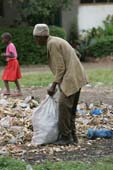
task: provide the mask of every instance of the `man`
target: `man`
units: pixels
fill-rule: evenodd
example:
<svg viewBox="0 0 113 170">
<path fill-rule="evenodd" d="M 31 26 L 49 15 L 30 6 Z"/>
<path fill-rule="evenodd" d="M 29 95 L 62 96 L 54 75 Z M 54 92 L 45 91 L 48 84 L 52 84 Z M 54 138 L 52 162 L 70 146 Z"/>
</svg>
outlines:
<svg viewBox="0 0 113 170">
<path fill-rule="evenodd" d="M 34 36 L 38 45 L 47 45 L 48 56 L 48 60 L 49 66 L 54 75 L 54 80 L 48 92 L 49 95 L 52 96 L 54 95 L 56 90 L 56 86 L 58 85 L 60 89 L 59 110 L 59 135 L 58 140 L 55 144 L 61 144 L 61 145 L 65 144 L 76 143 L 78 142 L 76 134 L 75 121 L 76 113 L 76 109 L 78 102 L 80 94 L 81 88 L 85 85 L 87 84 L 87 80 L 83 67 L 80 62 L 75 52 L 75 51 L 68 42 L 63 39 L 56 37 L 50 36 L 48 26 L 45 24 L 36 24 L 33 31 L 33 36 Z"/>
</svg>

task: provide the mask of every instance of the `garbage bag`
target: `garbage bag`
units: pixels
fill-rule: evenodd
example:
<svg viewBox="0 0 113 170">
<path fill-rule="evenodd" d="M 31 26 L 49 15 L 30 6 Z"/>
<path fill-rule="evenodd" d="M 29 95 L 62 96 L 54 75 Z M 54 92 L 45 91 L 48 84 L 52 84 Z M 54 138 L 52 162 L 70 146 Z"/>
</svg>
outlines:
<svg viewBox="0 0 113 170">
<path fill-rule="evenodd" d="M 33 128 L 34 132 L 32 140 L 32 144 L 38 144 L 36 145 L 43 144 L 52 143 L 57 140 L 58 134 L 58 103 L 56 103 L 54 98 L 49 96 L 46 97 L 46 98 L 41 104 L 34 112 L 32 116 L 32 120 Z"/>
<path fill-rule="evenodd" d="M 95 115 L 100 115 L 104 112 L 100 109 L 98 108 L 96 108 L 90 112 L 92 113 L 90 114 Z"/>
<path fill-rule="evenodd" d="M 87 135 L 89 139 L 102 138 L 113 138 L 113 131 L 112 130 L 104 129 L 97 129 L 89 128 L 88 130 L 88 134 Z"/>
</svg>

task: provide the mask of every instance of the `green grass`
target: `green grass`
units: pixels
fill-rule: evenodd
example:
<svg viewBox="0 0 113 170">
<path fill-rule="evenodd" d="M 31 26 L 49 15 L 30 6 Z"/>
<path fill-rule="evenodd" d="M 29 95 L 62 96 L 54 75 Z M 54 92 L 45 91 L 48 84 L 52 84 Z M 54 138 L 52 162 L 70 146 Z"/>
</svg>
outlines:
<svg viewBox="0 0 113 170">
<path fill-rule="evenodd" d="M 93 84 L 98 84 L 96 83 L 101 82 L 103 85 L 108 86 L 113 86 L 113 69 L 96 69 L 98 70 L 93 69 L 88 71 L 87 71 L 89 79 L 92 85 Z"/>
<path fill-rule="evenodd" d="M 22 79 L 20 81 L 22 87 L 29 87 L 34 86 L 38 87 L 36 86 L 41 87 L 39 86 L 44 87 L 48 86 L 52 81 L 53 79 L 52 73 L 48 72 L 43 72 L 41 73 L 36 72 L 32 73 L 24 73 Z M 0 82 L 0 87 L 3 88 L 4 86 L 3 82 L 1 80 Z M 14 88 L 15 86 L 15 84 L 11 82 L 10 85 L 11 88 Z"/>
<path fill-rule="evenodd" d="M 48 163 L 44 165 L 35 166 L 34 170 L 88 170 L 89 166 L 81 162 L 61 162 L 57 163 Z"/>
<path fill-rule="evenodd" d="M 12 159 L 10 158 L 0 157 L 0 170 L 26 170 L 26 164 L 23 162 L 19 160 Z"/>
<path fill-rule="evenodd" d="M 40 73 L 33 72 L 35 73 L 33 73 L 25 74 L 27 73 L 23 74 L 23 77 L 21 81 L 21 84 L 26 87 L 35 86 L 40 86 L 44 87 L 47 86 L 52 82 L 53 78 L 52 73 L 48 72 Z"/>
<path fill-rule="evenodd" d="M 19 82 L 21 82 L 21 86 L 24 87 L 29 87 L 34 86 L 38 87 L 40 86 L 44 87 L 49 85 L 53 80 L 53 76 L 52 73 L 47 71 L 48 72 L 39 72 L 27 73 L 23 73 L 23 77 L 21 81 Z M 88 70 L 87 72 L 89 79 L 90 83 L 96 85 L 94 84 L 98 84 L 98 82 L 100 82 L 105 86 L 113 86 L 113 69 L 90 69 L 92 70 Z M 4 86 L 3 82 L 1 80 L 0 82 L 0 87 L 3 88 Z M 14 83 L 11 83 L 11 88 L 14 88 L 15 87 Z"/>
<path fill-rule="evenodd" d="M 112 158 L 108 158 L 106 159 L 100 160 L 94 164 L 89 164 L 85 163 L 87 164 L 80 162 L 75 162 L 73 161 L 74 162 L 69 161 L 71 162 L 66 162 L 50 163 L 50 162 L 40 165 L 33 166 L 33 170 L 113 170 L 113 156 Z M 26 165 L 27 165 L 26 163 L 19 160 L 17 160 L 5 157 L 0 157 L 0 170 L 26 170 Z"/>
</svg>

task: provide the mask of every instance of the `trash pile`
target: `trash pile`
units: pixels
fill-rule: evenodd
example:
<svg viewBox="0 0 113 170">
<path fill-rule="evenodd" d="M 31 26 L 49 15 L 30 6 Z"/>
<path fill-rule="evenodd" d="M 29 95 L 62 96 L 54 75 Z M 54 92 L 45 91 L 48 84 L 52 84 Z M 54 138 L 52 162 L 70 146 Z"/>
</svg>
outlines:
<svg viewBox="0 0 113 170">
<path fill-rule="evenodd" d="M 82 136 L 84 137 L 88 136 L 89 131 L 91 134 L 91 128 L 92 130 L 92 131 L 101 130 L 98 132 L 107 131 L 111 131 L 112 134 L 113 126 L 113 106 L 111 105 L 106 104 L 102 103 L 92 103 L 88 105 L 88 104 L 83 102 L 79 104 L 77 108 L 77 115 L 76 124 L 78 135 L 78 136 Z M 100 135 L 101 138 L 103 136 L 101 135 Z M 95 136 L 95 137 L 99 137 L 100 136 Z M 112 135 L 111 136 L 112 138 Z"/>
<path fill-rule="evenodd" d="M 31 147 L 31 142 L 33 134 L 33 129 L 31 119 L 33 111 L 34 111 L 39 104 L 39 99 L 34 99 L 33 97 L 29 96 L 27 98 L 23 99 L 17 99 L 8 97 L 1 96 L 0 99 L 0 155 L 5 155 L 7 156 L 12 155 L 18 157 L 19 157 L 25 154 L 26 150 L 25 148 Z M 78 105 L 77 110 L 77 116 L 76 120 L 77 134 L 79 138 L 87 137 L 87 133 L 89 129 L 102 129 L 113 130 L 113 106 L 111 105 L 106 104 L 102 103 L 93 103 L 89 104 L 82 102 Z M 50 150 L 50 153 L 54 151 L 55 152 L 59 152 L 62 151 L 61 147 L 52 145 L 49 147 L 39 148 L 35 151 L 38 153 L 48 153 Z M 77 147 L 73 146 L 66 146 L 65 145 L 64 150 L 69 149 L 69 150 L 80 149 L 80 146 Z M 55 147 L 55 151 L 54 150 Z"/>
<path fill-rule="evenodd" d="M 27 144 L 31 142 L 32 134 L 32 125 L 31 118 L 33 110 L 39 105 L 39 101 L 34 100 L 34 98 L 30 96 L 29 96 L 24 100 L 12 98 L 2 97 L 4 96 L 0 97 L 0 154 L 5 154 L 5 150 L 7 150 L 7 145 L 10 149 L 10 145 L 18 145 Z M 14 148 L 15 150 L 15 147 Z M 16 150 L 15 151 L 16 153 Z"/>
</svg>

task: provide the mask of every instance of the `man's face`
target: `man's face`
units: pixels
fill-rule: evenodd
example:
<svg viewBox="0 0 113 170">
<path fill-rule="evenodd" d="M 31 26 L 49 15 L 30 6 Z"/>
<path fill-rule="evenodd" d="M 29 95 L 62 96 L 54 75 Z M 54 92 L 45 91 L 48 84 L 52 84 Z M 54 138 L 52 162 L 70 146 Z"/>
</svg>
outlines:
<svg viewBox="0 0 113 170">
<path fill-rule="evenodd" d="M 35 40 L 37 45 L 39 45 L 43 46 L 47 44 L 47 37 L 39 36 L 35 36 Z"/>
</svg>

